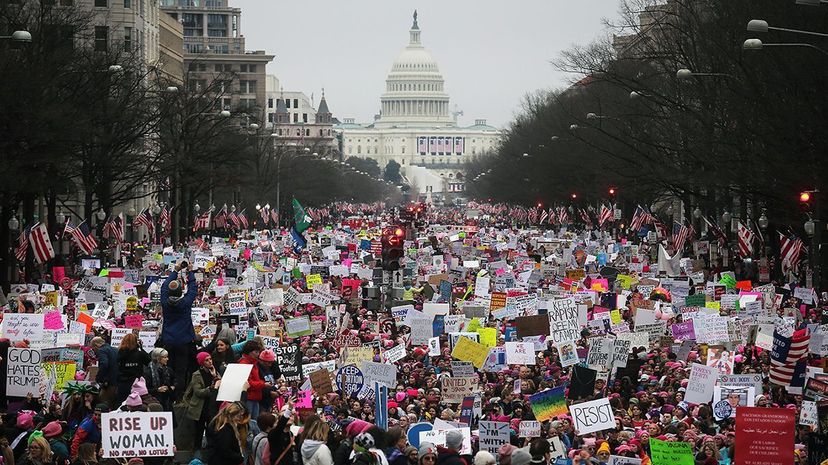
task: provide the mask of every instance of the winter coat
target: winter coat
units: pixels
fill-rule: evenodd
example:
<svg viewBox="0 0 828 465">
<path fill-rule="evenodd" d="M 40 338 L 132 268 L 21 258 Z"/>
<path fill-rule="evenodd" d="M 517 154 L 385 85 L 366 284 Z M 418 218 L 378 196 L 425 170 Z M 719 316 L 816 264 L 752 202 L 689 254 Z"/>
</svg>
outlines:
<svg viewBox="0 0 828 465">
<path fill-rule="evenodd" d="M 467 465 L 466 461 L 462 458 L 460 456 L 458 452 L 453 450 L 441 447 L 438 447 L 438 455 L 436 465 Z"/>
<path fill-rule="evenodd" d="M 186 416 L 191 420 L 198 421 L 201 417 L 206 402 L 216 403 L 217 389 L 214 389 L 214 383 L 211 374 L 203 369 L 199 369 L 198 371 L 194 372 L 189 383 L 183 399 L 187 404 Z"/>
<path fill-rule="evenodd" d="M 265 386 L 265 381 L 260 376 L 258 366 L 258 360 L 247 354 L 243 355 L 239 363 L 244 364 L 251 364 L 253 367 L 250 373 L 248 380 L 249 387 L 247 391 L 247 400 L 257 402 L 262 400 L 263 394 L 263 390 Z"/>
<path fill-rule="evenodd" d="M 225 425 L 216 433 L 214 425 L 212 421 L 207 429 L 207 438 L 212 447 L 213 452 L 208 463 L 211 465 L 242 465 L 244 461 L 239 440 L 233 427 L 229 424 Z"/>
<path fill-rule="evenodd" d="M 144 369 L 150 362 L 151 358 L 143 349 L 139 348 L 129 349 L 119 350 L 118 355 L 118 384 L 130 382 L 144 375 Z"/>
<path fill-rule="evenodd" d="M 305 439 L 302 444 L 301 448 L 301 452 L 304 465 L 333 465 L 333 458 L 330 450 L 327 445 L 323 442 L 309 439 Z"/>
<path fill-rule="evenodd" d="M 96 375 L 96 382 L 102 386 L 111 385 L 113 386 L 117 384 L 119 371 L 118 355 L 119 355 L 117 350 L 109 344 L 106 343 L 97 350 L 96 353 L 98 360 L 98 371 Z"/>
<path fill-rule="evenodd" d="M 162 344 L 186 344 L 194 341 L 196 337 L 192 323 L 191 309 L 197 294 L 198 288 L 194 273 L 190 272 L 188 276 L 187 293 L 179 297 L 170 297 L 169 292 L 169 283 L 178 279 L 178 272 L 171 272 L 161 287 L 161 295 L 160 299 L 162 308 L 163 324 L 160 340 Z"/>
<path fill-rule="evenodd" d="M 152 363 L 144 369 L 144 376 L 149 394 L 158 399 L 165 410 L 171 410 L 171 406 L 170 401 L 173 397 L 174 391 L 168 389 L 165 393 L 158 390 L 161 386 L 165 386 L 169 387 L 174 386 L 174 373 L 170 367 Z"/>
<path fill-rule="evenodd" d="M 284 431 L 289 419 L 282 414 L 278 418 L 276 426 L 268 433 L 269 455 L 266 465 L 273 465 L 286 448 L 291 447 L 291 433 Z M 294 455 L 295 449 L 285 453 L 279 465 L 295 465 Z"/>
</svg>

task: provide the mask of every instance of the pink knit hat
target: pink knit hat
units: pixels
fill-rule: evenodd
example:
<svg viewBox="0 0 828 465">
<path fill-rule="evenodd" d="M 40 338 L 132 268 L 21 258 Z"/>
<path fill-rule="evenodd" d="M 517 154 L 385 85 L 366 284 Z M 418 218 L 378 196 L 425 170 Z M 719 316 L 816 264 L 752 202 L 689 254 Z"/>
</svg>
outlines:
<svg viewBox="0 0 828 465">
<path fill-rule="evenodd" d="M 136 392 L 132 392 L 127 398 L 125 404 L 128 407 L 140 407 L 143 403 L 140 395 Z"/>
<path fill-rule="evenodd" d="M 148 394 L 148 390 L 146 386 L 145 378 L 141 377 L 136 379 L 132 386 L 131 391 L 132 393 L 136 393 L 140 396 L 146 395 Z"/>
<path fill-rule="evenodd" d="M 203 366 L 205 360 L 211 356 L 208 352 L 199 352 L 196 357 L 197 362 L 199 366 Z"/>
</svg>

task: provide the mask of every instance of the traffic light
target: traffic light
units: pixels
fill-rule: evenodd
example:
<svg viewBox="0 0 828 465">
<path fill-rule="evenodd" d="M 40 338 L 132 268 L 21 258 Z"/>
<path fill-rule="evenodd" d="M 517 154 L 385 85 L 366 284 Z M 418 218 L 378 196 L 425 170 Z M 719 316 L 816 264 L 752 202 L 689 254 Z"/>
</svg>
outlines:
<svg viewBox="0 0 828 465">
<path fill-rule="evenodd" d="M 811 196 L 811 191 L 802 191 L 799 196 L 799 200 L 800 210 L 804 212 L 811 212 L 811 207 L 810 202 L 812 197 Z"/>
<path fill-rule="evenodd" d="M 405 230 L 401 225 L 389 227 L 384 229 L 381 237 L 382 253 L 382 266 L 384 270 L 393 271 L 400 269 L 400 265 L 399 261 L 404 255 L 404 250 L 403 245 L 405 234 Z"/>
</svg>

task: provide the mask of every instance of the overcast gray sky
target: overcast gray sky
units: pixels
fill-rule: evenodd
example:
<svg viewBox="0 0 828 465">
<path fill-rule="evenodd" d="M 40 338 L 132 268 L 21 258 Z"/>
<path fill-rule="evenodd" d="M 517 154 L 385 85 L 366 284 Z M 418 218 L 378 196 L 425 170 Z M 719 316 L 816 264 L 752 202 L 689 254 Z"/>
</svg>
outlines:
<svg viewBox="0 0 828 465">
<path fill-rule="evenodd" d="M 617 18 L 617 0 L 308 0 L 230 0 L 230 5 L 242 8 L 242 32 L 246 38 L 248 49 L 263 49 L 276 56 L 267 71 L 278 76 L 285 90 L 300 90 L 318 99 L 324 86 L 330 109 L 338 119 L 353 117 L 359 122 L 369 122 L 378 110 L 385 79 L 395 58 L 408 43 L 413 9 L 418 9 L 423 44 L 437 61 L 446 83 L 452 106 L 464 111 L 460 124 L 471 124 L 475 118 L 486 118 L 492 124 L 502 127 L 512 120 L 525 93 L 541 88 L 557 88 L 568 84 L 573 77 L 556 71 L 549 61 L 574 44 L 586 44 L 605 33 L 602 18 Z"/>
</svg>

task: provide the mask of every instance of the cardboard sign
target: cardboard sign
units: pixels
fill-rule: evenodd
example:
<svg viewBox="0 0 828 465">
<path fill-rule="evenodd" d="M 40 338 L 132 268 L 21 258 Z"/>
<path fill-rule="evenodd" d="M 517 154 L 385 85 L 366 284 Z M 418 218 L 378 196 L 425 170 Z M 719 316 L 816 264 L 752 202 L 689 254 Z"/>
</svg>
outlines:
<svg viewBox="0 0 828 465">
<path fill-rule="evenodd" d="M 306 336 L 312 334 L 309 316 L 307 314 L 300 317 L 285 320 L 286 331 L 290 337 L 297 337 Z"/>
<path fill-rule="evenodd" d="M 397 366 L 392 364 L 386 364 L 369 361 L 363 361 L 361 367 L 365 381 L 368 385 L 375 383 L 375 382 L 393 389 L 396 387 L 397 370 Z"/>
<path fill-rule="evenodd" d="M 691 444 L 683 442 L 662 441 L 654 438 L 650 438 L 651 456 L 653 463 L 663 464 L 684 465 L 694 465 L 694 458 Z"/>
<path fill-rule="evenodd" d="M 437 446 L 445 446 L 446 435 L 450 429 L 441 429 L 443 430 L 434 429 L 432 430 L 419 432 L 419 443 L 429 442 Z M 459 452 L 462 455 L 472 454 L 470 428 L 457 428 L 454 430 L 459 430 L 463 436 L 463 441 L 462 446 Z"/>
<path fill-rule="evenodd" d="M 103 458 L 158 457 L 174 455 L 173 436 L 173 423 L 172 412 L 119 412 L 102 413 L 101 424 Z"/>
<path fill-rule="evenodd" d="M 550 301 L 550 306 L 547 311 L 549 319 L 550 328 L 550 332 L 553 342 L 557 343 L 578 340 L 580 335 L 578 320 L 578 306 L 573 298 L 568 298 Z"/>
<path fill-rule="evenodd" d="M 273 349 L 276 355 L 276 361 L 282 373 L 287 381 L 301 381 L 301 354 L 297 345 L 286 345 L 284 346 L 280 346 Z"/>
<path fill-rule="evenodd" d="M 489 348 L 468 338 L 463 336 L 458 339 L 451 354 L 453 358 L 465 361 L 470 361 L 476 368 L 481 369 L 489 353 Z"/>
<path fill-rule="evenodd" d="M 530 342 L 506 342 L 505 344 L 507 364 L 526 365 L 534 365 L 536 360 L 535 356 L 534 345 Z"/>
<path fill-rule="evenodd" d="M 550 320 L 548 315 L 535 315 L 533 316 L 529 316 L 519 317 L 514 320 L 517 330 L 517 334 L 519 338 L 540 335 L 550 336 Z"/>
<path fill-rule="evenodd" d="M 602 398 L 597 400 L 571 405 L 569 410 L 573 420 L 573 424 L 578 434 L 583 435 L 603 430 L 615 428 L 615 418 L 608 398 Z"/>
<path fill-rule="evenodd" d="M 442 397 L 444 402 L 454 403 L 458 403 L 462 402 L 463 398 L 472 395 L 478 391 L 478 387 L 479 377 L 447 377 L 442 379 Z"/>
<path fill-rule="evenodd" d="M 540 437 L 541 431 L 541 423 L 538 421 L 521 421 L 519 425 L 519 437 L 530 438 Z"/>
<path fill-rule="evenodd" d="M 324 395 L 333 392 L 333 389 L 330 372 L 324 368 L 313 372 L 309 375 L 312 386 L 317 395 Z"/>
<path fill-rule="evenodd" d="M 538 422 L 542 422 L 567 413 L 567 409 L 565 395 L 565 386 L 560 386 L 555 388 L 542 391 L 534 394 L 529 397 L 530 406 Z"/>
</svg>

